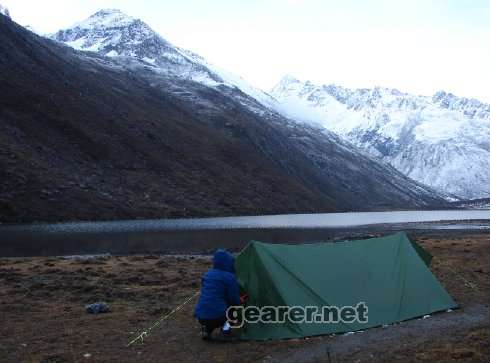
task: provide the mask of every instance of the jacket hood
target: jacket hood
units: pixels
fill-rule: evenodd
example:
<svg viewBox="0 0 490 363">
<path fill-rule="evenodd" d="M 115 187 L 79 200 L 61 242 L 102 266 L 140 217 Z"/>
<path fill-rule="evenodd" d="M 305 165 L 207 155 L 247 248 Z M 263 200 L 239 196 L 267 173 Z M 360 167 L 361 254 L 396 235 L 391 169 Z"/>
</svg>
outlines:
<svg viewBox="0 0 490 363">
<path fill-rule="evenodd" d="M 227 251 L 222 249 L 218 249 L 215 253 L 213 259 L 213 268 L 216 269 L 229 272 L 231 273 L 235 273 L 234 262 L 234 256 L 230 253 Z"/>
</svg>

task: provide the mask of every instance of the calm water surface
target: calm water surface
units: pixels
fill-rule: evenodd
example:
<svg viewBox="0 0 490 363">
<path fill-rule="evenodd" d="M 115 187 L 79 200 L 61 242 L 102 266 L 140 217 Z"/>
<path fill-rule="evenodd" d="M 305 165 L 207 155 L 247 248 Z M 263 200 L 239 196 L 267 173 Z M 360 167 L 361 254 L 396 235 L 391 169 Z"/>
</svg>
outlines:
<svg viewBox="0 0 490 363">
<path fill-rule="evenodd" d="M 252 239 L 280 243 L 301 243 L 311 241 L 327 240 L 336 237 L 354 238 L 374 231 L 388 233 L 400 230 L 490 230 L 490 210 L 444 210 L 438 211 L 353 212 L 349 213 L 308 214 L 184 219 L 162 220 L 136 220 L 97 222 L 80 222 L 49 224 L 0 225 L 0 256 L 24 256 L 77 254 L 90 253 L 111 253 L 116 254 L 139 253 L 190 252 L 209 251 L 218 247 L 240 249 Z"/>
<path fill-rule="evenodd" d="M 378 224 L 392 224 L 426 222 L 462 221 L 475 220 L 490 220 L 490 210 L 439 210 L 437 211 L 401 211 L 379 212 L 360 212 L 338 213 L 253 216 L 206 218 L 171 219 L 151 220 L 131 220 L 100 222 L 82 222 L 47 224 L 13 225 L 0 226 L 0 233 L 2 229 L 31 231 L 75 233 L 86 232 L 127 232 L 171 230 L 216 229 L 252 228 L 258 229 L 265 228 L 332 228 L 351 227 Z"/>
</svg>

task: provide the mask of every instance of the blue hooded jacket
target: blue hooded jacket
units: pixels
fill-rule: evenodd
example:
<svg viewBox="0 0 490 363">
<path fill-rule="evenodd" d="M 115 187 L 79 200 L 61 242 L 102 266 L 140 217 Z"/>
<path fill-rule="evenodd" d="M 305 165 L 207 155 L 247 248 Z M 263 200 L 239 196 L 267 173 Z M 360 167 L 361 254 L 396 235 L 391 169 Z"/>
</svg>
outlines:
<svg viewBox="0 0 490 363">
<path fill-rule="evenodd" d="M 225 316 L 227 308 L 233 305 L 240 305 L 240 298 L 238 282 L 235 275 L 234 262 L 234 258 L 232 254 L 224 250 L 220 249 L 215 252 L 213 259 L 213 268 L 206 272 L 202 279 L 202 284 L 200 297 L 197 305 L 195 309 L 195 316 L 199 319 L 215 319 Z"/>
</svg>

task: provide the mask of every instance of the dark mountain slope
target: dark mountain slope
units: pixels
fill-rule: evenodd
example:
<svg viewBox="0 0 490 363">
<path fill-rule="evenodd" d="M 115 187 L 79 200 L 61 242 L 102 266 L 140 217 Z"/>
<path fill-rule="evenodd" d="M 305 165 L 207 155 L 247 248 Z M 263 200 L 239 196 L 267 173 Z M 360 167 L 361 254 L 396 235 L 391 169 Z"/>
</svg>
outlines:
<svg viewBox="0 0 490 363">
<path fill-rule="evenodd" d="M 277 116 L 262 119 L 235 100 L 246 95 L 212 89 L 193 82 L 161 77 L 139 68 L 132 71 L 105 58 L 75 51 L 27 31 L 4 16 L 0 16 L 0 222 L 50 221 L 83 219 L 150 218 L 185 216 L 309 212 L 374 208 L 380 205 L 394 207 L 414 207 L 442 201 L 422 188 L 420 192 L 408 191 L 406 187 L 392 186 L 384 181 L 378 186 L 379 180 L 357 167 L 345 173 L 335 169 L 338 162 L 345 167 L 358 163 L 356 151 L 343 152 L 333 139 L 315 137 L 313 145 L 323 153 L 332 150 L 324 158 L 327 165 L 317 165 L 310 149 L 305 143 L 309 131 Z M 343 186 L 331 175 L 341 175 L 357 186 Z M 362 190 L 370 191 L 368 195 L 360 196 Z M 373 162 L 376 169 L 385 167 Z M 338 160 L 328 165 L 329 158 Z"/>
</svg>

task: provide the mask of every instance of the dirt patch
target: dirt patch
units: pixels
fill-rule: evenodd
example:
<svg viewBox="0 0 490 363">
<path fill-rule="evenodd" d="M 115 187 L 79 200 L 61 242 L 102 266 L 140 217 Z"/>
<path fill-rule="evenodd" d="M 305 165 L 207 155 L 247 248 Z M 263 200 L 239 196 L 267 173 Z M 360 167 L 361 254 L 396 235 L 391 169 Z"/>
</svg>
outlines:
<svg viewBox="0 0 490 363">
<path fill-rule="evenodd" d="M 445 312 L 434 314 L 428 318 L 421 318 L 394 324 L 386 327 L 370 329 L 352 334 L 338 335 L 310 339 L 309 345 L 302 349 L 277 352 L 271 356 L 270 362 L 319 362 L 327 360 L 334 362 L 367 362 L 374 361 L 378 362 L 409 361 L 448 361 L 469 358 L 473 361 L 488 362 L 489 341 L 485 339 L 490 335 L 490 305 L 472 305 L 463 309 L 451 312 Z"/>
<path fill-rule="evenodd" d="M 199 326 L 192 317 L 193 301 L 172 318 L 160 324 L 143 342 L 125 348 L 131 338 L 195 293 L 199 288 L 201 275 L 211 266 L 210 258 L 203 256 L 104 256 L 87 259 L 41 258 L 0 259 L 0 362 L 107 362 L 140 361 L 150 362 L 165 361 L 254 361 L 261 360 L 338 361 L 478 361 L 485 362 L 490 360 L 490 234 L 439 236 L 421 235 L 412 237 L 434 255 L 432 270 L 455 300 L 462 308 L 451 313 L 434 314 L 430 319 L 416 320 L 351 335 L 269 342 L 241 342 L 229 344 L 207 343 L 199 339 Z M 111 305 L 111 313 L 92 315 L 85 313 L 83 305 L 102 299 Z"/>
</svg>

